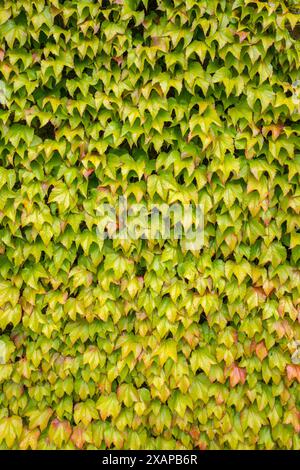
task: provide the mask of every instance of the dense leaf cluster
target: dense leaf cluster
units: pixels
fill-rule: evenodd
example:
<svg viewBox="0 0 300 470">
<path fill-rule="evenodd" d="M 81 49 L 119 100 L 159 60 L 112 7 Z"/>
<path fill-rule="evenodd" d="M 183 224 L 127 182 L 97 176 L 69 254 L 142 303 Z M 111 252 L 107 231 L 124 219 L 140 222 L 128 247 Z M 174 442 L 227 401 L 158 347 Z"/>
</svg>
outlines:
<svg viewBox="0 0 300 470">
<path fill-rule="evenodd" d="M 300 6 L 298 1 L 220 0 L 37 0 L 0 0 L 0 282 L 0 448 L 30 449 L 123 449 L 300 449 L 299 399 L 300 361 L 296 350 L 300 332 L 300 123 Z M 204 247 L 197 251 L 185 250 L 181 240 L 100 240 L 97 236 L 97 207 L 104 202 L 114 205 L 121 194 L 131 203 L 202 203 L 205 214 Z"/>
</svg>

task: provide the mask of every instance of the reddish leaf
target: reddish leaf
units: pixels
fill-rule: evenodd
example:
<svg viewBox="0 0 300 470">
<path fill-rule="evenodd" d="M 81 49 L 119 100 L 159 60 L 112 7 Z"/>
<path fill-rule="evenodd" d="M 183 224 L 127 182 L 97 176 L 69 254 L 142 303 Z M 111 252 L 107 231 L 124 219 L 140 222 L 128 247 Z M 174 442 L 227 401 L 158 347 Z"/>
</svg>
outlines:
<svg viewBox="0 0 300 470">
<path fill-rule="evenodd" d="M 240 383 L 244 384 L 246 379 L 246 370 L 243 368 L 238 367 L 237 365 L 233 365 L 231 368 L 230 373 L 230 386 L 233 387 Z"/>
<path fill-rule="evenodd" d="M 264 341 L 261 341 L 261 342 L 257 344 L 255 351 L 256 351 L 256 354 L 259 358 L 261 362 L 262 362 L 264 358 L 268 355 L 268 350 L 266 348 Z"/>
</svg>

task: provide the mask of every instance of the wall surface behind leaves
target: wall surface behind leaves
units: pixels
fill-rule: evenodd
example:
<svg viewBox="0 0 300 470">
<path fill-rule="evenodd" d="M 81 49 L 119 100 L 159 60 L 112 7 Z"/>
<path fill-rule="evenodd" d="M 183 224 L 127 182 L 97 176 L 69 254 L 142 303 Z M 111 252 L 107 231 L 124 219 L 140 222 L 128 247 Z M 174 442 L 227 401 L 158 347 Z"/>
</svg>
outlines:
<svg viewBox="0 0 300 470">
<path fill-rule="evenodd" d="M 300 6 L 298 1 L 220 0 L 64 0 L 1 0 L 0 5 L 0 301 L 0 448 L 19 449 L 299 449 L 300 313 L 300 125 Z M 131 203 L 201 204 L 204 211 L 204 244 L 200 250 L 185 250 L 182 240 L 100 239 L 97 235 L 97 208 L 105 202 L 114 206 L 121 195 Z"/>
</svg>

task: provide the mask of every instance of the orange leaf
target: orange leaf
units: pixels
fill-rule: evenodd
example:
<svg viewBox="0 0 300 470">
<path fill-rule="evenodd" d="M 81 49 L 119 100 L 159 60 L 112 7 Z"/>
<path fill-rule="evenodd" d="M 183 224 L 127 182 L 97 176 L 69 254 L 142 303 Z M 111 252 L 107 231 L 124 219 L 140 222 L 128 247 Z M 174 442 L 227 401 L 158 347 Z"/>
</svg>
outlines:
<svg viewBox="0 0 300 470">
<path fill-rule="evenodd" d="M 71 439 L 75 446 L 81 450 L 85 443 L 84 431 L 81 427 L 75 427 L 71 437 Z"/>
<path fill-rule="evenodd" d="M 290 380 L 296 379 L 300 384 L 300 365 L 288 365 L 286 368 L 288 379 L 288 380 L 292 381 Z"/>
<path fill-rule="evenodd" d="M 240 31 L 235 33 L 238 37 L 239 35 L 239 40 L 241 44 L 247 37 L 249 33 L 250 32 Z"/>
<path fill-rule="evenodd" d="M 230 386 L 233 387 L 239 383 L 240 383 L 244 384 L 246 379 L 246 370 L 235 365 L 233 365 L 230 372 Z"/>
<path fill-rule="evenodd" d="M 255 350 L 257 355 L 261 362 L 262 362 L 264 358 L 268 355 L 268 350 L 266 348 L 264 341 L 260 341 L 262 342 L 258 343 Z"/>
<path fill-rule="evenodd" d="M 200 436 L 200 432 L 198 428 L 194 426 L 193 426 L 190 431 L 190 434 L 193 439 L 194 440 L 198 440 Z"/>
</svg>

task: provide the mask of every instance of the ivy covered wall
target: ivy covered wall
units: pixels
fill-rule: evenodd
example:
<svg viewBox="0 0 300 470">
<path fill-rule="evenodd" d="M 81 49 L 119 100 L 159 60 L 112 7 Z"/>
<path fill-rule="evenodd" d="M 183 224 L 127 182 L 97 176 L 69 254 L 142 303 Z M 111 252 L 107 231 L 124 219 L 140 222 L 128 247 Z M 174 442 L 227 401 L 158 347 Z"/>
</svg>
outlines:
<svg viewBox="0 0 300 470">
<path fill-rule="evenodd" d="M 38 0 L 0 0 L 0 448 L 17 449 L 299 449 L 300 313 L 300 72 L 300 6 L 298 1 L 220 0 Z M 118 197 L 125 196 L 130 204 L 172 203 L 201 204 L 204 211 L 204 244 L 200 250 L 185 249 L 182 239 L 99 239 L 97 208 L 105 202 L 116 206 Z"/>
</svg>

